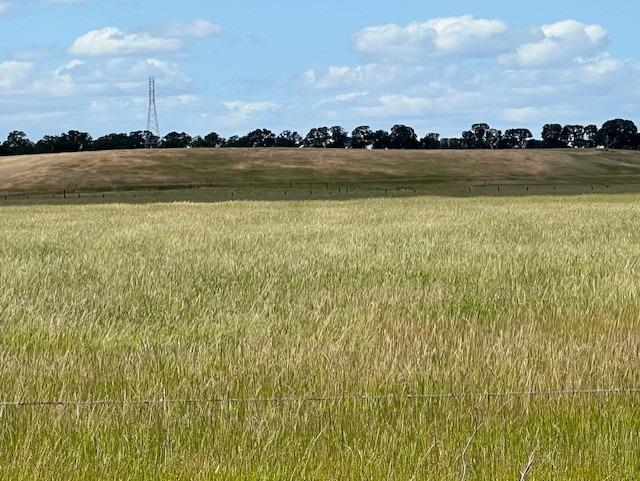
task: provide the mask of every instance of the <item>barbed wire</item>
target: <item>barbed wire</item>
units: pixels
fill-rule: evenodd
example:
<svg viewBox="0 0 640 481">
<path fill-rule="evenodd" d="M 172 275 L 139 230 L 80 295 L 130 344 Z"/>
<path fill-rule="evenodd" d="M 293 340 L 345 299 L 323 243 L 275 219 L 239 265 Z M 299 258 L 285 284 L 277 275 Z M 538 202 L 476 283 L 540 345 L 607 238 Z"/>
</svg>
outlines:
<svg viewBox="0 0 640 481">
<path fill-rule="evenodd" d="M 0 401 L 0 407 L 44 407 L 133 405 L 206 404 L 271 404 L 369 402 L 439 400 L 473 398 L 551 397 L 578 396 L 631 396 L 640 395 L 640 388 L 613 388 L 603 389 L 590 389 L 536 390 L 508 391 L 462 392 L 447 392 L 424 394 L 397 394 L 363 395 L 317 396 L 265 397 L 242 398 L 237 397 L 189 398 L 123 399 L 69 400 L 56 400 Z"/>
</svg>

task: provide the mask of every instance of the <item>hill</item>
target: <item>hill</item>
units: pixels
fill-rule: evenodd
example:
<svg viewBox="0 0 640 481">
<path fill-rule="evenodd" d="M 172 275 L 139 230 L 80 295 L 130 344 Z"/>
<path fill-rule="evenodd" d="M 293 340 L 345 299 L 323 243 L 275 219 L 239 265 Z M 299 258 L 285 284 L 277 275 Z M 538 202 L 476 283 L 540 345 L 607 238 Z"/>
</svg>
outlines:
<svg viewBox="0 0 640 481">
<path fill-rule="evenodd" d="M 478 185 L 487 184 L 640 184 L 640 151 L 557 150 L 489 151 L 473 150 L 401 151 L 267 149 L 170 149 L 162 150 L 109 151 L 6 157 L 0 157 L 0 193 L 53 193 L 63 191 L 98 191 L 200 186 L 237 187 L 259 185 L 263 187 L 310 183 L 365 183 L 460 184 Z"/>
</svg>

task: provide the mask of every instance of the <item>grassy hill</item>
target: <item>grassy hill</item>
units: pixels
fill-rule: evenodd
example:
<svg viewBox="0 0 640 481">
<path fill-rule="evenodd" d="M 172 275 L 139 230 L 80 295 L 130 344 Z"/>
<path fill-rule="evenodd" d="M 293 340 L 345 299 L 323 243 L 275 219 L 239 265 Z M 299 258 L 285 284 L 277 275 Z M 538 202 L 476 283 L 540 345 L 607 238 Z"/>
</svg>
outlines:
<svg viewBox="0 0 640 481">
<path fill-rule="evenodd" d="M 0 157 L 0 193 L 55 193 L 63 191 L 101 191 L 196 186 L 223 187 L 274 186 L 316 183 L 321 184 L 358 183 L 409 183 L 417 185 L 467 184 L 471 185 L 494 184 L 640 184 L 640 152 L 620 151 L 531 150 L 521 151 L 397 151 L 270 149 L 269 149 L 182 149 L 174 150 L 85 152 L 81 153 Z"/>
</svg>

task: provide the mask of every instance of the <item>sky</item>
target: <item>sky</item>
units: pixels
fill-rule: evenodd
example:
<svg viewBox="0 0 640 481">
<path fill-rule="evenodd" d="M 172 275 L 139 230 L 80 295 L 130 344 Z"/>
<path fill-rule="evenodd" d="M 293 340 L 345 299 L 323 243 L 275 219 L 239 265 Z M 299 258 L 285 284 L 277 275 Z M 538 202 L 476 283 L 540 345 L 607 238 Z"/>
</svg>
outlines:
<svg viewBox="0 0 640 481">
<path fill-rule="evenodd" d="M 532 3 L 513 0 L 407 0 L 397 1 L 325 0 L 321 2 L 238 0 L 231 1 L 199 0 L 163 1 L 127 0 L 0 0 L 0 135 L 13 130 L 24 130 L 32 139 L 73 129 L 88 131 L 95 137 L 111 132 L 128 132 L 147 128 L 147 76 L 155 76 L 160 132 L 183 131 L 199 136 L 213 131 L 228 136 L 259 128 L 298 130 L 304 135 L 311 127 L 341 125 L 349 130 L 361 125 L 387 129 L 400 122 L 414 127 L 421 136 L 430 131 L 456 137 L 473 123 L 485 122 L 497 128 L 527 127 L 538 136 L 544 122 L 592 124 L 619 117 L 640 121 L 640 50 L 637 46 L 637 20 L 640 16 L 640 2 L 629 0 L 588 1 L 570 0 L 538 0 Z"/>
</svg>

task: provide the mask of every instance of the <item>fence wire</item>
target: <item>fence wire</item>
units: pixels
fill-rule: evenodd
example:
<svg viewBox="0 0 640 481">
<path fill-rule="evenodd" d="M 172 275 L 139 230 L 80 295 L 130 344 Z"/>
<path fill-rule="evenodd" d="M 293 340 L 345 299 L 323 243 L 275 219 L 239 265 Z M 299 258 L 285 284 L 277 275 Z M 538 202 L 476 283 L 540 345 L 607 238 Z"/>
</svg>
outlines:
<svg viewBox="0 0 640 481">
<path fill-rule="evenodd" d="M 189 405 L 200 404 L 283 404 L 326 403 L 403 401 L 442 400 L 457 400 L 473 398 L 481 399 L 486 398 L 548 397 L 591 396 L 640 396 L 640 388 L 615 388 L 601 389 L 594 389 L 534 390 L 511 391 L 459 392 L 448 392 L 421 394 L 345 395 L 336 396 L 262 397 L 242 398 L 236 397 L 190 398 L 119 399 L 59 400 L 28 400 L 0 401 L 0 407 L 14 407 L 18 408 L 39 407 L 64 407 L 132 405 L 139 405 L 143 406 L 179 404 Z"/>
</svg>

